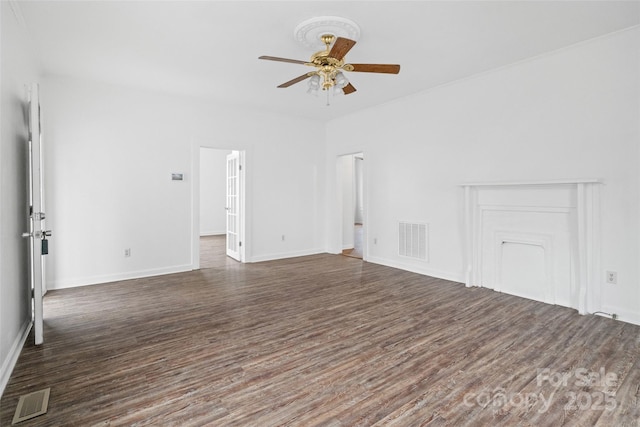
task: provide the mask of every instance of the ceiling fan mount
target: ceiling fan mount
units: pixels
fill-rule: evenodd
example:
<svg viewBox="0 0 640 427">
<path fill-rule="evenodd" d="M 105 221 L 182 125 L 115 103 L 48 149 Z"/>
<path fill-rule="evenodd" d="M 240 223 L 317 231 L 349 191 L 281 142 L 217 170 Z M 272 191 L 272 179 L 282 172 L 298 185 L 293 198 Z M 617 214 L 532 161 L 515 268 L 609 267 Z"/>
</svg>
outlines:
<svg viewBox="0 0 640 427">
<path fill-rule="evenodd" d="M 323 48 L 326 44 L 322 37 L 325 35 L 333 35 L 334 39 L 340 37 L 358 41 L 360 37 L 360 27 L 353 21 L 344 17 L 334 16 L 320 16 L 307 19 L 296 26 L 293 33 L 294 39 L 307 48 L 313 50 L 317 50 Z"/>
</svg>

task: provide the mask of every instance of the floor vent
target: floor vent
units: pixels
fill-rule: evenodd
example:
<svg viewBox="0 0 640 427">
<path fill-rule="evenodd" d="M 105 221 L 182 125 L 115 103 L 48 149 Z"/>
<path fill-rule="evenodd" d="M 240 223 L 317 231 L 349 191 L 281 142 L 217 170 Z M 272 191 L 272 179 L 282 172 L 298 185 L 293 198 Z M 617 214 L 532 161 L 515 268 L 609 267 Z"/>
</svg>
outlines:
<svg viewBox="0 0 640 427">
<path fill-rule="evenodd" d="M 423 260 L 427 260 L 427 224 L 419 223 L 399 222 L 399 255 Z"/>
<path fill-rule="evenodd" d="M 26 420 L 45 414 L 47 410 L 50 392 L 50 388 L 45 389 L 27 394 L 20 397 L 12 423 L 13 425 Z"/>
</svg>

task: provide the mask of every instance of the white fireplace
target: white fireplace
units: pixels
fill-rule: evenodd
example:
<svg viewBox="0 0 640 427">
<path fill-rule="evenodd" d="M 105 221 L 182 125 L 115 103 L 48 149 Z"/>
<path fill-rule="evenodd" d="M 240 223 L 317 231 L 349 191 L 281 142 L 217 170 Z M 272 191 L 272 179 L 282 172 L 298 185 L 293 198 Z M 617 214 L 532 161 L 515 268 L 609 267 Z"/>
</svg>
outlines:
<svg viewBox="0 0 640 427">
<path fill-rule="evenodd" d="M 595 179 L 577 179 L 573 180 L 522 182 L 476 183 L 464 184 L 465 255 L 465 281 L 467 286 L 480 286 L 539 301 L 575 308 L 582 314 L 598 311 L 600 307 L 599 236 L 599 191 L 602 181 Z"/>
</svg>

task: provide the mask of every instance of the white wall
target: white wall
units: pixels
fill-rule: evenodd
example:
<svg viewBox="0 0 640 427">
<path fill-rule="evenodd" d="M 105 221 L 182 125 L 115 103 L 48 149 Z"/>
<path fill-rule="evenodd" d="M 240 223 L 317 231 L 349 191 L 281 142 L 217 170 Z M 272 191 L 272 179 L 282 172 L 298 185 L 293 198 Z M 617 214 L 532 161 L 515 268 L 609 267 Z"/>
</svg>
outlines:
<svg viewBox="0 0 640 427">
<path fill-rule="evenodd" d="M 0 396 L 3 391 L 21 349 L 21 345 L 28 331 L 31 317 L 29 309 L 30 288 L 28 280 L 28 240 L 21 237 L 21 233 L 28 230 L 27 191 L 27 142 L 28 134 L 26 85 L 37 81 L 36 63 L 32 54 L 25 28 L 19 24 L 8 2 L 2 1 L 0 5 L 1 30 L 0 35 L 1 52 L 0 87 L 0 252 Z"/>
<path fill-rule="evenodd" d="M 640 183 L 639 124 L 640 29 L 636 28 L 591 41 L 425 92 L 329 122 L 327 130 L 328 158 L 356 151 L 364 151 L 368 163 L 365 171 L 369 260 L 462 282 L 462 190 L 457 186 L 464 182 L 562 179 L 569 178 L 602 178 L 602 281 L 605 269 L 618 271 L 618 285 L 603 285 L 602 310 L 619 313 L 621 319 L 640 323 L 639 260 Z M 397 223 L 400 219 L 429 223 L 429 263 L 404 259 L 397 255 Z M 337 226 L 335 201 L 329 198 L 327 226 L 330 231 Z M 328 189 L 336 188 L 334 162 L 328 161 Z M 332 232 L 328 241 L 329 251 L 336 252 L 340 243 Z M 375 236 L 379 244 L 372 245 Z"/>
<path fill-rule="evenodd" d="M 318 213 L 322 195 L 318 171 L 323 171 L 323 126 L 315 122 L 218 105 L 195 99 L 183 98 L 68 78 L 47 77 L 43 89 L 43 107 L 45 116 L 48 224 L 55 234 L 50 241 L 47 274 L 53 289 L 192 269 L 193 255 L 193 225 L 194 194 L 198 194 L 191 171 L 199 169 L 197 145 L 246 150 L 247 160 L 247 261 L 315 253 L 322 250 L 320 219 Z M 184 173 L 185 181 L 171 181 L 171 172 Z M 131 248 L 131 257 L 124 258 L 124 248 Z M 281 234 L 288 236 L 281 242 Z"/>
<path fill-rule="evenodd" d="M 232 152 L 229 150 L 218 150 L 204 147 L 200 147 L 200 236 L 226 234 L 226 156 Z"/>
</svg>

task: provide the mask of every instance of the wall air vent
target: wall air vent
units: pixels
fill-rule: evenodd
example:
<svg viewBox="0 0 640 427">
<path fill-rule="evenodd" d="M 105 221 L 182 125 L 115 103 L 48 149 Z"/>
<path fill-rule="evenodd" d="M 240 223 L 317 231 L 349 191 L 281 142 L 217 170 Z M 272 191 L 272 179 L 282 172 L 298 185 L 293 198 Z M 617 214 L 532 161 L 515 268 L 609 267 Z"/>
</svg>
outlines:
<svg viewBox="0 0 640 427">
<path fill-rule="evenodd" d="M 398 231 L 399 255 L 426 261 L 427 259 L 428 225 L 425 223 L 413 223 L 400 221 L 399 224 Z"/>
</svg>

